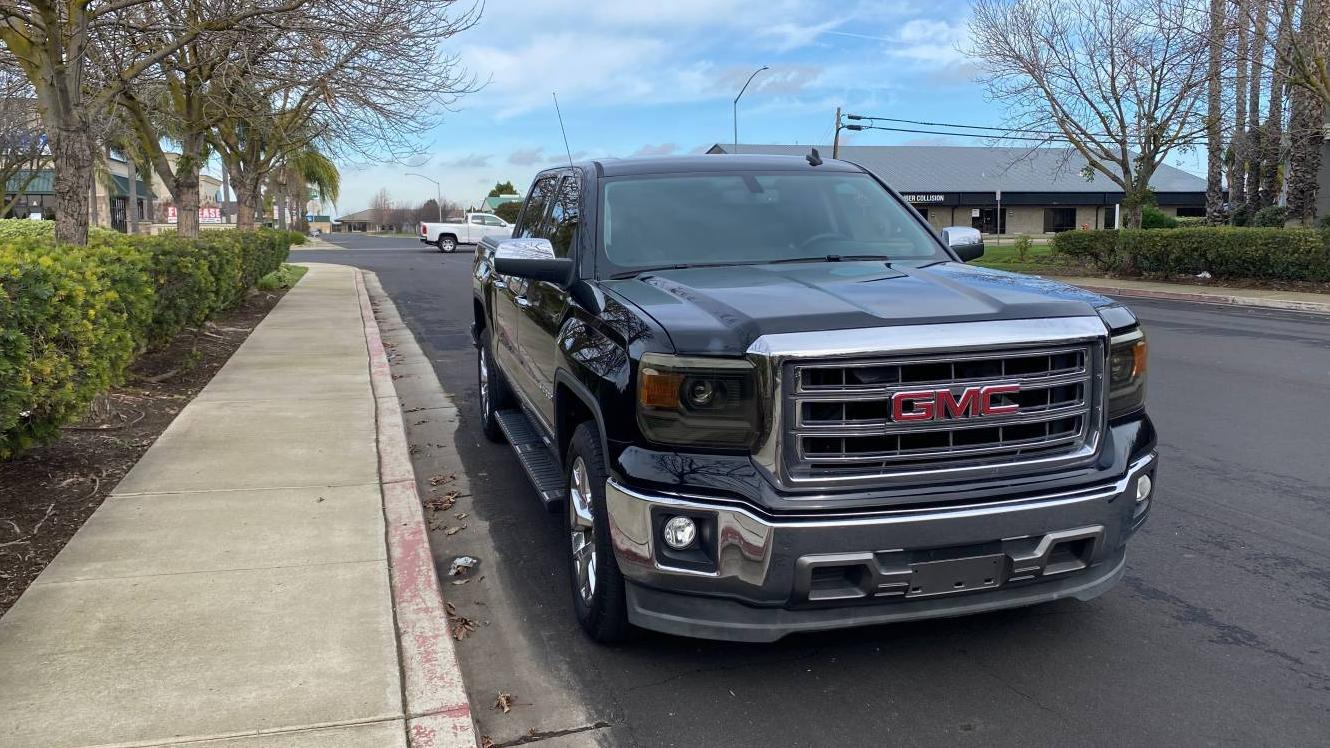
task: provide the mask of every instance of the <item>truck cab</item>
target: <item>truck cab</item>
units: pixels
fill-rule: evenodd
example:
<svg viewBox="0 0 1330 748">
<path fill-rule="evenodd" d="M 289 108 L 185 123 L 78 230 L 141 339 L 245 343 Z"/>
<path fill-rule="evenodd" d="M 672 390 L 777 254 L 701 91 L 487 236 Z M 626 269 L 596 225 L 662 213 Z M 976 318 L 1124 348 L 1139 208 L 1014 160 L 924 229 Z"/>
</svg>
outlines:
<svg viewBox="0 0 1330 748">
<path fill-rule="evenodd" d="M 486 437 L 511 447 L 543 503 L 560 517 L 571 543 L 565 555 L 574 614 L 592 639 L 614 642 L 636 627 L 706 638 L 770 642 L 792 633 L 955 615 L 1103 594 L 1124 574 L 1127 542 L 1150 512 L 1158 460 L 1154 427 L 1145 412 L 1146 342 L 1134 314 L 1110 299 L 1058 282 L 967 265 L 983 251 L 973 229 L 948 229 L 940 235 L 884 182 L 855 164 L 832 159 L 712 155 L 663 159 L 591 161 L 540 173 L 509 238 L 483 238 L 472 266 L 480 416 Z"/>
<path fill-rule="evenodd" d="M 421 242 L 434 245 L 443 253 L 452 253 L 462 244 L 477 244 L 483 237 L 490 236 L 505 237 L 510 235 L 512 227 L 508 222 L 490 213 L 473 212 L 464 214 L 463 220 L 459 222 L 445 222 L 439 223 L 421 222 L 419 226 L 419 237 Z"/>
</svg>

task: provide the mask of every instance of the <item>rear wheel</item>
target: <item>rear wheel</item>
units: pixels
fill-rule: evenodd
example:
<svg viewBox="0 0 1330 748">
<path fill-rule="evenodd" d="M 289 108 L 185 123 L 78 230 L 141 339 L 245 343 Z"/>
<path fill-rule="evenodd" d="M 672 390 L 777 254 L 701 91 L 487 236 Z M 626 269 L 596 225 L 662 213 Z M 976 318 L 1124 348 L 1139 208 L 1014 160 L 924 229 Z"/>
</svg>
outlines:
<svg viewBox="0 0 1330 748">
<path fill-rule="evenodd" d="M 571 589 L 575 613 L 579 623 L 591 638 L 598 642 L 609 643 L 624 641 L 632 630 L 627 618 L 625 585 L 613 552 L 604 495 L 607 476 L 598 430 L 593 422 L 578 425 L 570 444 L 566 464 L 568 491 L 566 518 L 570 546 L 569 550 Z"/>
<path fill-rule="evenodd" d="M 483 433 L 491 442 L 502 443 L 506 440 L 496 416 L 496 411 L 512 407 L 512 394 L 498 369 L 494 366 L 491 352 L 490 337 L 487 331 L 478 350 L 477 361 L 478 384 Z"/>
<path fill-rule="evenodd" d="M 437 245 L 440 251 L 444 253 L 452 253 L 456 251 L 457 247 L 457 242 L 454 237 L 446 235 L 441 235 L 437 241 Z"/>
</svg>

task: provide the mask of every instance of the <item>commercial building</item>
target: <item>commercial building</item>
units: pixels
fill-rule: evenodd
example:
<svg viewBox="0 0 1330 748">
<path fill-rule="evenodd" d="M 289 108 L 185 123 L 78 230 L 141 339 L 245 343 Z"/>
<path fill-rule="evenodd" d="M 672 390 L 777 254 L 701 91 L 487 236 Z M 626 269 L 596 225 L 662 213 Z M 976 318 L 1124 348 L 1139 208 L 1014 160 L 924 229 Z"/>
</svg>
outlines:
<svg viewBox="0 0 1330 748">
<path fill-rule="evenodd" d="M 899 145 L 895 146 L 841 146 L 840 158 L 857 163 L 881 177 L 939 229 L 956 225 L 972 226 L 987 234 L 1044 234 L 1076 229 L 1114 228 L 1124 193 L 1100 173 L 1087 181 L 1084 158 L 1070 148 L 1031 148 Z M 1160 210 L 1175 216 L 1205 216 L 1206 179 L 1167 165 L 1160 167 L 1150 182 Z M 707 152 L 806 156 L 814 146 L 824 158 L 831 156 L 831 146 L 715 144 Z"/>
</svg>

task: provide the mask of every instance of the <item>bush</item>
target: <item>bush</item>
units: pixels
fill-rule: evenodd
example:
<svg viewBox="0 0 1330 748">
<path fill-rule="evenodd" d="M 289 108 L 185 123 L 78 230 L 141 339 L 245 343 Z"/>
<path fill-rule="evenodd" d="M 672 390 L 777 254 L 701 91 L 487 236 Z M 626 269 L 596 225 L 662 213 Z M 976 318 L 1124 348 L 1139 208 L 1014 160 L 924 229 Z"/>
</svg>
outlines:
<svg viewBox="0 0 1330 748">
<path fill-rule="evenodd" d="M 135 355 L 149 347 L 166 343 L 182 330 L 200 324 L 211 315 L 237 303 L 258 278 L 282 266 L 291 241 L 285 232 L 208 231 L 192 241 L 172 235 L 132 238 L 114 232 L 94 230 L 86 247 L 56 245 L 51 222 L 0 221 L 0 459 L 57 436 L 60 426 L 78 417 L 97 395 L 120 380 Z"/>
<path fill-rule="evenodd" d="M 1052 242 L 1054 254 L 1093 263 L 1098 268 L 1105 271 L 1116 269 L 1116 245 L 1118 232 L 1114 230 L 1096 230 L 1092 231 L 1066 231 L 1054 235 Z"/>
<path fill-rule="evenodd" d="M 1142 217 L 1141 228 L 1146 229 L 1172 229 L 1178 227 L 1178 222 L 1176 218 L 1165 213 L 1157 207 L 1152 205 L 1146 205 L 1142 207 Z"/>
<path fill-rule="evenodd" d="M 1283 227 L 1286 222 L 1288 214 L 1288 207 L 1271 205 L 1261 208 L 1253 214 L 1248 225 L 1255 227 Z"/>
<path fill-rule="evenodd" d="M 1100 269 L 1113 271 L 1136 270 L 1147 273 L 1196 275 L 1205 270 L 1218 278 L 1253 278 L 1323 282 L 1330 281 L 1330 243 L 1326 233 L 1312 229 L 1204 227 L 1159 231 L 1132 230 L 1064 233 L 1054 238 L 1054 252 L 1093 261 Z"/>
<path fill-rule="evenodd" d="M 1030 252 L 1033 246 L 1033 243 L 1030 237 L 1026 235 L 1020 235 L 1015 239 L 1014 248 L 1016 251 L 1019 261 L 1023 263 L 1027 261 Z"/>
</svg>

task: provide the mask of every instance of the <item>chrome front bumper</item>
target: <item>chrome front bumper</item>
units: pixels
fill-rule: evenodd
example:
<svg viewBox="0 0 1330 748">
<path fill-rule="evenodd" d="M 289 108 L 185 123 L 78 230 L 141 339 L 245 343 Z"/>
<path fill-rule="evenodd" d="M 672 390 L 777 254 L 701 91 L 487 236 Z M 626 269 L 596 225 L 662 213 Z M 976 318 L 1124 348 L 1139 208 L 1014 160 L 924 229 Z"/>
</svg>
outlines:
<svg viewBox="0 0 1330 748">
<path fill-rule="evenodd" d="M 1154 477 L 1157 459 L 1153 452 L 1135 461 L 1121 479 L 1071 491 L 981 504 L 839 516 L 763 517 L 746 508 L 681 494 L 640 491 L 610 480 L 605 488 L 608 516 L 617 563 L 629 584 L 629 615 L 641 627 L 706 638 L 770 641 L 793 632 L 952 615 L 1033 604 L 1068 596 L 1089 599 L 1108 589 L 1122 573 L 1126 540 L 1145 519 L 1154 496 L 1137 503 L 1136 484 L 1142 474 Z M 700 548 L 684 553 L 670 551 L 659 540 L 659 527 L 670 517 L 682 514 L 694 518 L 700 528 Z"/>
</svg>

